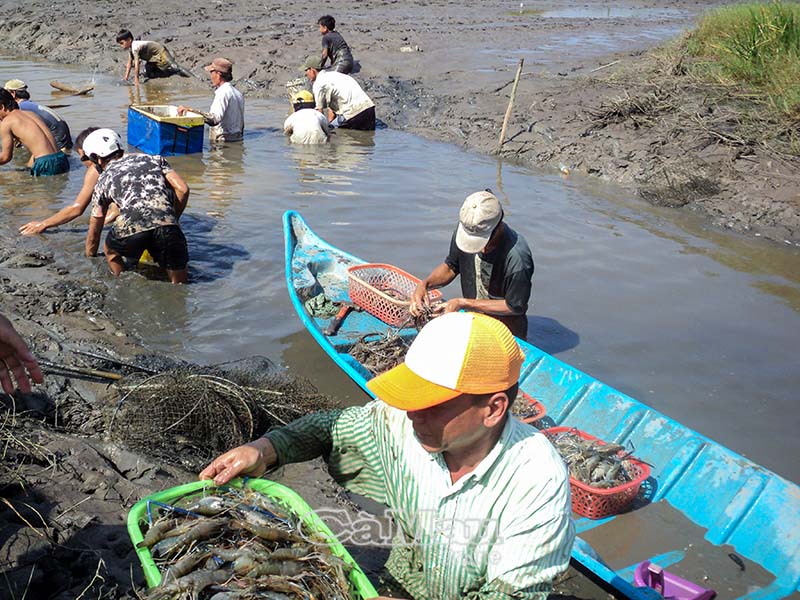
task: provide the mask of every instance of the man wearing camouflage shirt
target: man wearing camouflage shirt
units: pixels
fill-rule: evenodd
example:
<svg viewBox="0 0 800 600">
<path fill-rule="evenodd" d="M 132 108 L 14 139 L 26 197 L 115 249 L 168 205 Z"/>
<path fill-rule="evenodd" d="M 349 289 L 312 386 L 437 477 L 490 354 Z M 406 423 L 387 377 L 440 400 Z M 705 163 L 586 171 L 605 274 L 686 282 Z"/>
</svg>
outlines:
<svg viewBox="0 0 800 600">
<path fill-rule="evenodd" d="M 110 129 L 100 129 L 88 135 L 83 146 L 84 153 L 101 173 L 92 195 L 93 209 L 86 241 L 86 256 L 96 256 L 103 224 L 109 204 L 117 204 L 120 213 L 105 240 L 104 250 L 108 264 L 116 277 L 125 269 L 125 257 L 137 263 L 144 250 L 149 251 L 159 265 L 166 270 L 172 284 L 187 283 L 188 250 L 186 239 L 178 223 L 179 218 L 186 206 L 189 195 L 188 185 L 163 157 L 143 154 L 125 154 L 118 134 Z"/>
</svg>

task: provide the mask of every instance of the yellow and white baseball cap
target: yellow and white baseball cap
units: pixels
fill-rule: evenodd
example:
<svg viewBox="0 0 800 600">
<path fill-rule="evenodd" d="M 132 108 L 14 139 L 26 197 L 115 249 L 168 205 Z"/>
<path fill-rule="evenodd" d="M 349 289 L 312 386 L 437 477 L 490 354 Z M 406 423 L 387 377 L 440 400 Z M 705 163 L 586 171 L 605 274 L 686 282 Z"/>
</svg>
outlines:
<svg viewBox="0 0 800 600">
<path fill-rule="evenodd" d="M 464 394 L 484 394 L 503 391 L 518 382 L 524 355 L 509 329 L 497 319 L 479 313 L 456 312 L 446 314 L 431 321 L 423 328 L 409 348 L 403 363 L 369 381 L 366 386 L 379 398 L 391 406 L 408 411 L 414 411 L 432 407 Z"/>
</svg>

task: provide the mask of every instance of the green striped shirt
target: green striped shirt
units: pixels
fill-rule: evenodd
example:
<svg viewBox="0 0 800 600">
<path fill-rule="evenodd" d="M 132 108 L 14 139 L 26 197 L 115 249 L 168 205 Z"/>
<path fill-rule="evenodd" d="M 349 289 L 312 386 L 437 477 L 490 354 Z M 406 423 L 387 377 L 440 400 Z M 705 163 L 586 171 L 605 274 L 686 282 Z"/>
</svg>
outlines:
<svg viewBox="0 0 800 600">
<path fill-rule="evenodd" d="M 442 454 L 427 453 L 417 441 L 406 413 L 375 400 L 364 406 L 311 414 L 267 434 L 276 449 L 280 465 L 324 456 L 334 479 L 349 490 L 389 506 L 398 527 L 386 569 L 418 600 L 454 600 L 464 598 L 475 600 L 545 599 L 552 586 L 552 579 L 567 568 L 574 536 L 571 514 L 568 473 L 560 457 L 542 433 L 510 417 L 495 447 L 473 471 L 453 484 Z"/>
</svg>

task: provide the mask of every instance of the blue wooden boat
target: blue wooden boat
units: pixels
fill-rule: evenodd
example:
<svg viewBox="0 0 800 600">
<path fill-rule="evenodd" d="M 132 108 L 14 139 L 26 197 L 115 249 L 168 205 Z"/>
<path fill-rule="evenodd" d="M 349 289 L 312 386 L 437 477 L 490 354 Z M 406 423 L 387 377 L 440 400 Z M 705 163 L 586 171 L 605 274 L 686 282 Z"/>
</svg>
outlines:
<svg viewBox="0 0 800 600">
<path fill-rule="evenodd" d="M 720 599 L 737 598 L 753 600 L 782 598 L 798 594 L 800 583 L 800 487 L 520 339 L 526 357 L 520 380 L 520 388 L 543 403 L 551 425 L 570 425 L 606 441 L 635 447 L 635 456 L 651 465 L 652 471 L 631 511 L 596 521 L 576 516 L 577 539 L 572 554 L 577 565 L 613 588 L 619 596 L 640 599 L 661 598 L 653 589 L 633 586 L 635 568 L 647 560 L 705 588 L 715 588 Z M 323 291 L 333 301 L 349 301 L 347 267 L 365 262 L 326 243 L 311 230 L 299 214 L 291 210 L 284 215 L 286 275 L 289 296 L 302 322 L 321 347 L 368 395 L 366 383 L 372 375 L 347 352 L 357 339 L 370 332 L 383 333 L 388 326 L 366 312 L 352 312 L 333 337 L 323 333 L 330 320 L 310 317 L 303 302 Z M 412 338 L 417 332 L 409 328 L 400 334 Z"/>
</svg>

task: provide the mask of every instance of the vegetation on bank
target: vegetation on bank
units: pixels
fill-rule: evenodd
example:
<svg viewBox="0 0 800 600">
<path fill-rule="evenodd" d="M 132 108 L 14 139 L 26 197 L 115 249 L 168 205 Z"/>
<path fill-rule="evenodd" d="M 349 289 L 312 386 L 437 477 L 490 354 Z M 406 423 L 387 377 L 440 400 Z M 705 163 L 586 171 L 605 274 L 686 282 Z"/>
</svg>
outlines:
<svg viewBox="0 0 800 600">
<path fill-rule="evenodd" d="M 750 3 L 719 8 L 710 12 L 700 20 L 697 27 L 686 39 L 686 52 L 695 59 L 692 69 L 696 74 L 724 84 L 746 83 L 761 94 L 770 107 L 790 117 L 800 118 L 800 3 L 775 1 L 768 3 Z"/>
</svg>

